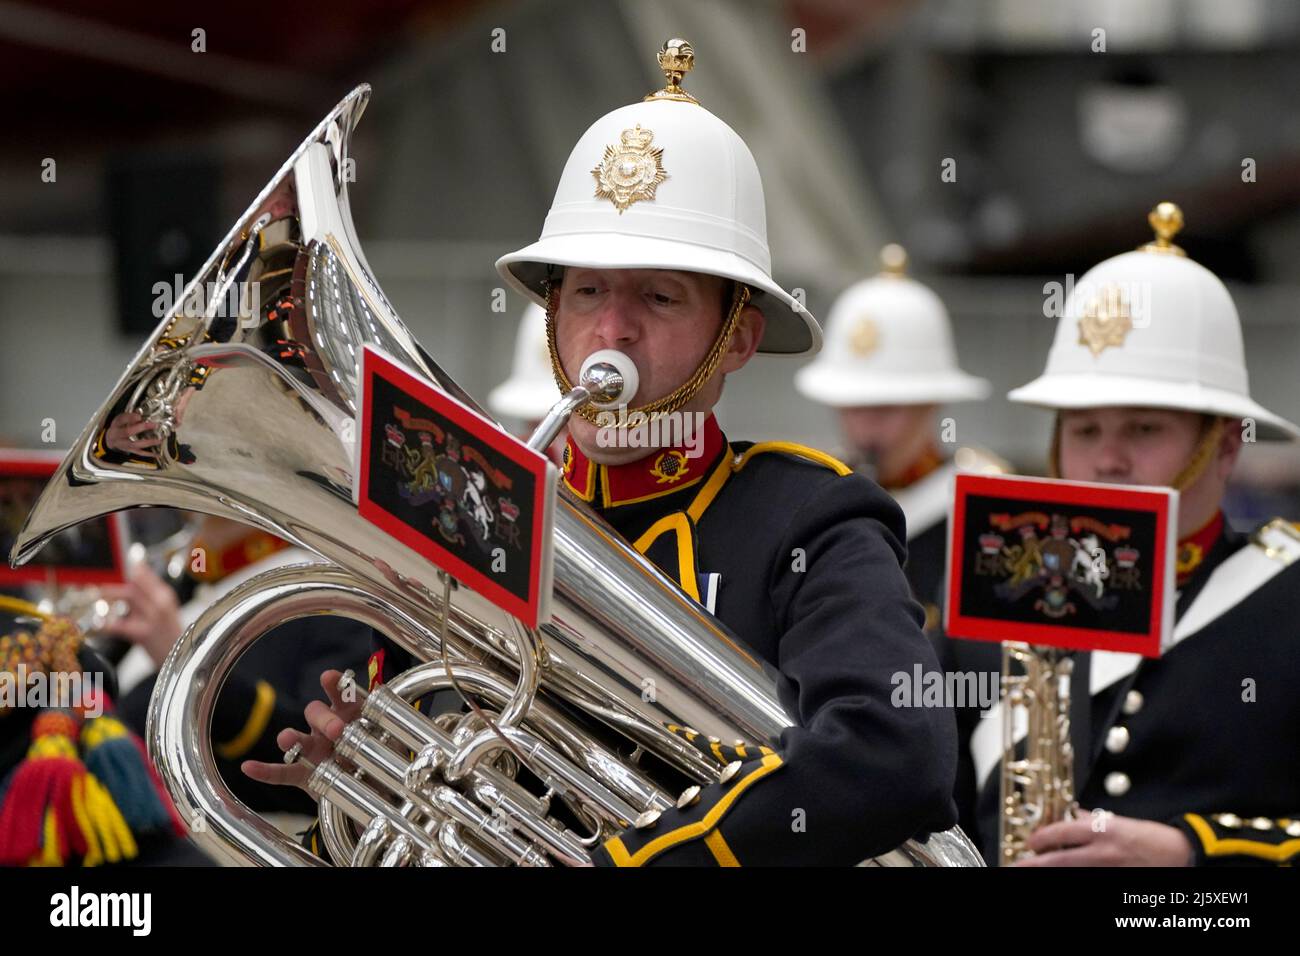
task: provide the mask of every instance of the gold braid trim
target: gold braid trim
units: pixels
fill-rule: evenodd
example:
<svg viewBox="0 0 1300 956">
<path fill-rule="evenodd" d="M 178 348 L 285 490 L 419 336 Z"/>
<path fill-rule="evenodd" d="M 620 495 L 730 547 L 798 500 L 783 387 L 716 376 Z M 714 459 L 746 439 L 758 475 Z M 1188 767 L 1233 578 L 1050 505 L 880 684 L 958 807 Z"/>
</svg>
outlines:
<svg viewBox="0 0 1300 956">
<path fill-rule="evenodd" d="M 733 283 L 732 302 L 727 316 L 712 346 L 692 375 L 678 388 L 666 396 L 629 411 L 623 420 L 616 423 L 614 427 L 636 427 L 655 420 L 678 410 L 691 400 L 716 371 L 734 333 L 741 312 L 750 300 L 751 292 L 747 285 L 738 281 Z M 544 282 L 543 290 L 546 300 L 546 324 L 547 340 L 553 375 L 562 394 L 568 394 L 574 387 L 566 375 L 558 354 L 555 330 L 555 320 L 559 296 L 559 284 L 548 277 Z M 589 403 L 578 409 L 576 413 L 591 424 L 606 427 L 597 418 L 600 412 Z"/>
<path fill-rule="evenodd" d="M 1179 491 L 1185 491 L 1199 478 L 1215 455 L 1224 431 L 1223 418 L 1215 416 L 1207 427 L 1203 427 L 1201 437 L 1188 462 L 1173 480 L 1172 486 Z"/>
<path fill-rule="evenodd" d="M 1224 418 L 1206 414 L 1209 424 L 1203 426 L 1200 438 L 1188 462 L 1173 479 L 1171 486 L 1180 492 L 1186 490 L 1199 478 L 1214 456 L 1224 433 Z M 1060 478 L 1059 464 L 1061 421 L 1059 409 L 1056 414 L 1052 433 L 1048 464 L 1048 478 Z"/>
</svg>

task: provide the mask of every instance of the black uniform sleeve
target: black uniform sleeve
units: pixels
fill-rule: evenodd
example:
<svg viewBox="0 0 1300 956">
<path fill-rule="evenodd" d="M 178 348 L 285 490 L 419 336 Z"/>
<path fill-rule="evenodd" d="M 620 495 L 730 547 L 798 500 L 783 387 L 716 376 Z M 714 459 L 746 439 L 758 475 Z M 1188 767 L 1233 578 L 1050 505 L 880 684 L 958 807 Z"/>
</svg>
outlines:
<svg viewBox="0 0 1300 956">
<path fill-rule="evenodd" d="M 748 748 L 725 782 L 706 787 L 694 805 L 665 812 L 650 828 L 629 830 L 605 843 L 594 856 L 599 865 L 850 865 L 892 849 L 911 837 L 950 827 L 957 821 L 952 796 L 956 762 L 956 733 L 952 713 L 942 708 L 892 706 L 893 674 L 937 669 L 936 657 L 922 631 L 923 611 L 912 599 L 903 572 L 902 517 L 896 505 L 873 484 L 855 475 L 820 482 L 795 509 L 769 576 L 771 602 L 780 631 L 778 691 L 797 725 L 784 731 L 777 754 Z"/>
<path fill-rule="evenodd" d="M 1273 819 L 1261 817 L 1245 819 L 1231 813 L 1200 814 L 1187 813 L 1167 822 L 1183 832 L 1192 844 L 1195 866 L 1216 865 L 1293 865 L 1300 860 L 1300 812 L 1287 818 Z"/>
</svg>

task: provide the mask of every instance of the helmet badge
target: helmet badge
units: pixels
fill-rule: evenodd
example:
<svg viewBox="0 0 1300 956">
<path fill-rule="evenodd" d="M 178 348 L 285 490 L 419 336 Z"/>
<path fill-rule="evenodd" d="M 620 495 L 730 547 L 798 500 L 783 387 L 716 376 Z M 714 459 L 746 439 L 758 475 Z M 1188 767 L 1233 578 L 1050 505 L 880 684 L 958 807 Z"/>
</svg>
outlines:
<svg viewBox="0 0 1300 956">
<path fill-rule="evenodd" d="M 851 350 L 856 356 L 864 357 L 873 352 L 879 344 L 879 332 L 876 323 L 869 317 L 864 316 L 859 318 L 850 335 L 849 344 Z"/>
<path fill-rule="evenodd" d="M 621 214 L 634 202 L 654 199 L 657 186 L 668 178 L 662 163 L 663 147 L 651 149 L 654 133 L 638 125 L 622 131 L 619 145 L 607 145 L 602 160 L 592 171 L 596 184 L 595 197 L 612 201 Z"/>
<path fill-rule="evenodd" d="M 1078 343 L 1087 346 L 1095 357 L 1109 347 L 1122 347 L 1128 334 L 1134 328 L 1126 294 L 1120 286 L 1109 285 L 1102 288 L 1097 296 L 1089 301 L 1082 316 L 1078 321 L 1079 335 Z"/>
</svg>

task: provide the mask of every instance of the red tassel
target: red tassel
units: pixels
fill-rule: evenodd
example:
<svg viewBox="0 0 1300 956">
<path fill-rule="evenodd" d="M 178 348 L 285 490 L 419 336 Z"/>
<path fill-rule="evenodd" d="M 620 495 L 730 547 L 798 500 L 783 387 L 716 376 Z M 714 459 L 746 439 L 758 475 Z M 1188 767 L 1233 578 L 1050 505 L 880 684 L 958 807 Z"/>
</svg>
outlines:
<svg viewBox="0 0 1300 956">
<path fill-rule="evenodd" d="M 87 843 L 73 811 L 72 791 L 74 782 L 88 772 L 76 755 L 77 722 L 71 715 L 61 712 L 48 712 L 37 716 L 32 725 L 33 742 L 26 758 L 13 772 L 8 780 L 0 813 L 0 865 L 19 866 L 35 861 L 62 865 L 72 853 L 85 855 Z M 47 815 L 53 824 L 47 834 Z M 47 835 L 55 842 L 46 846 Z"/>
</svg>

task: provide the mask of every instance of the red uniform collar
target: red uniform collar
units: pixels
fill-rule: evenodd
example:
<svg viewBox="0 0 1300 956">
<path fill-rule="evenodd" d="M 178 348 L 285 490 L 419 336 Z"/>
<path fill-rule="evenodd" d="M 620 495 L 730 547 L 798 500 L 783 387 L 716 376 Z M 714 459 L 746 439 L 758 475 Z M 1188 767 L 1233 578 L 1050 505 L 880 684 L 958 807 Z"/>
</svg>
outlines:
<svg viewBox="0 0 1300 956">
<path fill-rule="evenodd" d="M 906 488 L 933 472 L 943 464 L 944 460 L 940 454 L 933 446 L 929 446 L 913 463 L 906 468 L 896 481 L 892 481 L 886 488 L 891 491 L 898 491 Z"/>
<path fill-rule="evenodd" d="M 609 466 L 593 462 L 585 456 L 571 438 L 567 440 L 562 457 L 563 479 L 566 486 L 580 498 L 602 508 L 631 504 L 664 496 L 694 486 L 707 477 L 709 465 L 715 461 L 725 445 L 725 439 L 714 416 L 710 415 L 704 423 L 702 444 L 697 457 L 688 457 L 689 450 L 685 445 L 655 449 L 639 460 L 619 465 Z"/>
<path fill-rule="evenodd" d="M 1199 529 L 1188 536 L 1179 540 L 1176 551 L 1176 579 L 1178 586 L 1184 585 L 1204 560 L 1222 534 L 1225 524 L 1224 513 L 1220 510 Z"/>
</svg>

